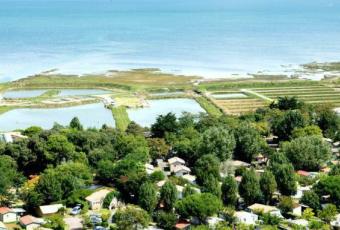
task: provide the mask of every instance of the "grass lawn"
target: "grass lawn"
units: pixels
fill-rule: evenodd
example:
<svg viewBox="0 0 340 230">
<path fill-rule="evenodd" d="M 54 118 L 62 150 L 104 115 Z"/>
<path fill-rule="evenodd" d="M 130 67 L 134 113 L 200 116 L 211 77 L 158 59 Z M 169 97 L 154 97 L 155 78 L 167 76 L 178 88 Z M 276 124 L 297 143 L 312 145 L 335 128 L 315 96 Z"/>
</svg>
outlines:
<svg viewBox="0 0 340 230">
<path fill-rule="evenodd" d="M 196 100 L 204 110 L 206 110 L 207 113 L 213 116 L 219 117 L 219 116 L 223 115 L 222 110 L 215 106 L 215 104 L 206 98 L 202 96 L 201 97 L 197 97 L 195 98 Z"/>
<path fill-rule="evenodd" d="M 13 109 L 14 109 L 14 107 L 8 106 L 0 106 L 0 114 L 6 113 L 7 112 Z"/>
<path fill-rule="evenodd" d="M 125 106 L 120 106 L 116 107 L 113 107 L 112 109 L 112 113 L 115 120 L 115 124 L 118 129 L 122 131 L 125 131 L 130 122 L 127 111 Z"/>
</svg>

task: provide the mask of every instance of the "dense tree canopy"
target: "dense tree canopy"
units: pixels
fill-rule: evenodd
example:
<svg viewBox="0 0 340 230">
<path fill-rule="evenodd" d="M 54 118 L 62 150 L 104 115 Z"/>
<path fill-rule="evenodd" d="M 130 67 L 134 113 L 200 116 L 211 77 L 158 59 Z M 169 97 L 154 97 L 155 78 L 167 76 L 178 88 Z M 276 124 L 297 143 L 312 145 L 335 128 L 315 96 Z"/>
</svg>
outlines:
<svg viewBox="0 0 340 230">
<path fill-rule="evenodd" d="M 302 137 L 295 139 L 290 142 L 284 143 L 282 146 L 282 151 L 293 164 L 295 169 L 301 169 L 309 171 L 313 171 L 317 170 L 329 160 L 331 156 L 331 149 L 328 143 L 324 142 L 321 138 L 313 136 Z"/>
<path fill-rule="evenodd" d="M 266 203 L 268 203 L 270 202 L 273 195 L 277 188 L 277 184 L 274 176 L 271 171 L 267 170 L 261 175 L 260 180 L 260 188 L 263 195 L 263 197 Z"/>
<path fill-rule="evenodd" d="M 226 176 L 228 177 L 224 178 L 221 188 L 222 192 L 222 199 L 225 205 L 232 206 L 232 207 L 236 205 L 237 199 L 237 194 L 238 190 L 237 188 L 237 184 L 233 176 Z"/>
<path fill-rule="evenodd" d="M 119 230 L 125 230 L 138 229 L 147 227 L 150 221 L 150 217 L 146 211 L 138 207 L 139 206 L 128 205 L 117 210 L 113 218 L 114 224 L 115 222 Z"/>
<path fill-rule="evenodd" d="M 239 193 L 242 198 L 243 198 L 246 205 L 250 205 L 256 202 L 259 202 L 261 198 L 261 194 L 260 185 L 257 177 L 254 170 L 248 170 L 243 173 L 242 180 L 239 186 Z"/>
<path fill-rule="evenodd" d="M 306 120 L 302 113 L 298 110 L 289 110 L 282 115 L 281 115 L 272 120 L 272 125 L 273 133 L 278 136 L 281 140 L 289 140 L 292 134 L 294 129 L 304 127 L 306 124 Z"/>
</svg>

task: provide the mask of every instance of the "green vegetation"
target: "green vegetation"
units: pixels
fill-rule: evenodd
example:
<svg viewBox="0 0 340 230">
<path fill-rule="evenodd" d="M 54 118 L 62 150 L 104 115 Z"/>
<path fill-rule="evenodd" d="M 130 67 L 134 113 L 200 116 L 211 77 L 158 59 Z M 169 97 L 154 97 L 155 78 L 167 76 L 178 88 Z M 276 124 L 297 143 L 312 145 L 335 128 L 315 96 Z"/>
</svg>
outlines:
<svg viewBox="0 0 340 230">
<path fill-rule="evenodd" d="M 333 62 L 321 63 L 313 62 L 311 63 L 310 63 L 302 65 L 305 69 L 313 71 L 317 70 L 328 71 L 340 71 L 340 62 Z"/>
<path fill-rule="evenodd" d="M 0 106 L 0 115 L 9 111 L 15 108 L 16 107 L 6 106 Z"/>
<path fill-rule="evenodd" d="M 200 97 L 195 97 L 195 99 L 206 112 L 212 116 L 214 116 L 218 117 L 222 115 L 223 114 L 221 110 L 208 99 L 202 96 Z"/>
<path fill-rule="evenodd" d="M 126 107 L 122 106 L 118 106 L 120 107 L 113 107 L 111 108 L 113 116 L 114 117 L 116 126 L 119 130 L 124 131 L 126 130 L 130 122 L 127 111 L 126 112 Z"/>
</svg>

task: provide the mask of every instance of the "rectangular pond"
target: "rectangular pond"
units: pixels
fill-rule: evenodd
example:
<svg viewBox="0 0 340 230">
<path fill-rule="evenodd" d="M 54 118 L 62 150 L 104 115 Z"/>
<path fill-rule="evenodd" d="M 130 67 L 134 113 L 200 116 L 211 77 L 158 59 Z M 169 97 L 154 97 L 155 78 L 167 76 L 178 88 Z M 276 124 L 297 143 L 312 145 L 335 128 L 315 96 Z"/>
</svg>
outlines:
<svg viewBox="0 0 340 230">
<path fill-rule="evenodd" d="M 109 94 L 113 92 L 108 90 L 94 89 L 60 89 L 60 91 L 58 95 L 59 97 L 74 96 L 83 96 L 94 95 L 98 95 Z"/>
<path fill-rule="evenodd" d="M 31 126 L 39 126 L 45 129 L 50 129 L 54 124 L 56 122 L 62 125 L 68 125 L 73 117 L 78 117 L 83 126 L 88 128 L 93 127 L 100 128 L 103 124 L 107 124 L 109 126 L 114 127 L 115 123 L 111 111 L 107 109 L 105 109 L 102 103 L 98 103 L 94 104 L 84 105 L 62 108 L 44 109 L 27 108 L 23 109 L 15 109 L 0 115 L 0 131 L 11 131 L 17 129 L 23 129 L 27 128 Z"/>
<path fill-rule="evenodd" d="M 30 98 L 37 97 L 41 95 L 47 91 L 48 90 L 41 89 L 43 90 L 12 90 L 4 92 L 1 96 L 4 98 L 15 99 L 26 98 Z"/>
<path fill-rule="evenodd" d="M 162 99 L 160 100 L 148 100 L 149 107 L 133 109 L 129 109 L 127 110 L 130 120 L 134 121 L 142 126 L 149 127 L 154 123 L 159 115 L 165 115 L 171 112 L 175 114 L 179 117 L 183 112 L 188 112 L 194 114 L 198 114 L 205 111 L 195 100 L 191 99 Z"/>
</svg>

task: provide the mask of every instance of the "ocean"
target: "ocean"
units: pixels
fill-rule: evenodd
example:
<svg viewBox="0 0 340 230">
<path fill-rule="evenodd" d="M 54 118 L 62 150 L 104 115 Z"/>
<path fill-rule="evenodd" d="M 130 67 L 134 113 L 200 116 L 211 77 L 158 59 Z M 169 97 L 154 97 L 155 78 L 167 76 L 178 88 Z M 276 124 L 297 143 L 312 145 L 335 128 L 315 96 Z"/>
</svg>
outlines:
<svg viewBox="0 0 340 230">
<path fill-rule="evenodd" d="M 98 73 L 110 70 L 122 70 L 134 68 L 159 68 L 164 71 L 179 74 L 192 74 L 208 77 L 224 77 L 234 73 L 245 73 L 261 71 L 281 71 L 287 66 L 293 66 L 314 61 L 340 61 L 340 0 L 334 0 L 0 0 L 0 81 L 3 82 L 54 69 L 62 73 Z"/>
</svg>

